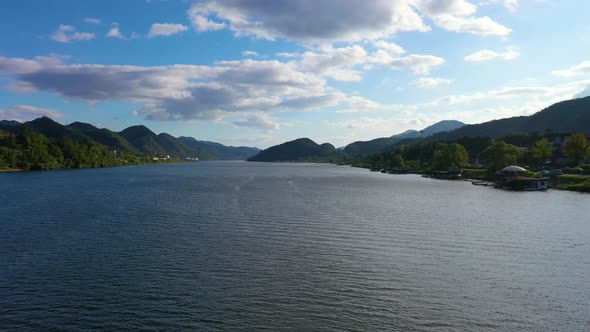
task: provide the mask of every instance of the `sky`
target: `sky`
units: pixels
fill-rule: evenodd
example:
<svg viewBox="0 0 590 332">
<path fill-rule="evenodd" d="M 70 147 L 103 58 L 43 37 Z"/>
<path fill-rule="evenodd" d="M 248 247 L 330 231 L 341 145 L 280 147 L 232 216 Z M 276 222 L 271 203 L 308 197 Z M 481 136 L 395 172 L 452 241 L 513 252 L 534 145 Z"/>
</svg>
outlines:
<svg viewBox="0 0 590 332">
<path fill-rule="evenodd" d="M 117 131 L 141 123 L 154 131 L 235 145 L 266 147 L 306 136 L 319 143 L 329 142 L 339 147 L 355 141 L 389 136 L 411 129 L 419 130 L 441 120 L 458 120 L 472 124 L 499 118 L 532 114 L 556 102 L 590 94 L 590 1 L 570 0 L 199 0 L 195 1 L 129 0 L 50 1 L 4 0 L 0 4 L 0 119 L 29 120 L 46 115 L 63 124 L 80 121 Z"/>
</svg>

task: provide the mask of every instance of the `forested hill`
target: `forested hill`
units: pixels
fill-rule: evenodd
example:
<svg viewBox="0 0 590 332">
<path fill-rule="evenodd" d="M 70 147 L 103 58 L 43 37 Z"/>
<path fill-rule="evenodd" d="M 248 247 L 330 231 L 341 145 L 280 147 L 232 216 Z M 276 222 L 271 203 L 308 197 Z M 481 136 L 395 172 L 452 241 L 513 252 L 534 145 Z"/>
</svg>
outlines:
<svg viewBox="0 0 590 332">
<path fill-rule="evenodd" d="M 548 130 L 555 132 L 567 132 L 571 133 L 580 132 L 590 133 L 590 97 L 585 97 L 561 102 L 557 103 L 530 116 L 524 116 L 501 119 L 473 125 L 468 125 L 449 132 L 436 134 L 430 137 L 431 140 L 453 140 L 465 137 L 485 137 L 498 138 L 509 134 L 518 132 L 529 133 L 537 132 L 542 133 Z"/>
<path fill-rule="evenodd" d="M 402 133 L 389 137 L 379 138 L 368 141 L 358 141 L 350 144 L 345 147 L 345 151 L 349 154 L 356 155 L 366 155 L 382 151 L 394 144 L 399 143 L 406 143 L 410 142 L 414 139 L 431 136 L 437 133 L 449 131 L 465 126 L 465 124 L 459 121 L 453 120 L 443 120 L 421 130 L 409 130 Z"/>
<path fill-rule="evenodd" d="M 335 158 L 340 154 L 333 145 L 326 143 L 320 145 L 308 138 L 301 138 L 274 146 L 262 151 L 253 157 L 248 158 L 248 161 L 276 162 L 281 161 L 326 161 L 331 158 Z"/>
<path fill-rule="evenodd" d="M 47 116 L 23 123 L 5 120 L 0 121 L 0 131 L 17 136 L 24 131 L 28 131 L 40 134 L 46 138 L 57 143 L 65 139 L 75 142 L 94 142 L 113 151 L 143 156 L 169 156 L 173 158 L 198 158 L 202 160 L 229 159 L 238 159 L 243 160 L 259 152 L 259 149 L 243 147 L 238 148 L 226 146 L 218 143 L 210 142 L 206 144 L 196 145 L 190 142 L 191 138 L 183 137 L 182 139 L 176 138 L 166 133 L 156 134 L 144 126 L 132 126 L 120 132 L 116 132 L 102 128 L 98 128 L 90 124 L 79 122 L 75 122 L 66 126 L 54 121 Z"/>
<path fill-rule="evenodd" d="M 245 160 L 255 155 L 262 150 L 258 148 L 253 147 L 237 146 L 227 146 L 219 143 L 207 141 L 199 141 L 192 137 L 181 137 L 183 136 L 177 138 L 186 145 L 195 149 L 205 150 L 211 153 L 215 156 L 215 159 L 224 160 Z"/>
</svg>

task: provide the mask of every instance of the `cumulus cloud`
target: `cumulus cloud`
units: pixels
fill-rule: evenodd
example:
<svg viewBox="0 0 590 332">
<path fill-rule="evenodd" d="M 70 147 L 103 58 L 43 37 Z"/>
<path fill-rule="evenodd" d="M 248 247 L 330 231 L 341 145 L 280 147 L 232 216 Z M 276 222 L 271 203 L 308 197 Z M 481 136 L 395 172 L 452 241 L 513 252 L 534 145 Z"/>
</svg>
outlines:
<svg viewBox="0 0 590 332">
<path fill-rule="evenodd" d="M 217 30 L 227 28 L 234 32 L 235 36 L 252 36 L 265 39 L 273 40 L 280 37 L 304 41 L 356 41 L 366 39 L 377 39 L 390 36 L 399 31 L 426 31 L 430 29 L 423 22 L 420 16 L 407 0 L 374 0 L 365 2 L 356 0 L 289 1 L 275 1 L 270 7 L 266 1 L 250 0 L 205 0 L 193 4 L 189 10 L 189 17 L 196 30 L 200 31 Z"/>
<path fill-rule="evenodd" d="M 514 12 L 518 9 L 519 5 L 519 0 L 488 0 L 481 3 L 484 4 L 498 4 L 502 5 L 512 12 Z"/>
<path fill-rule="evenodd" d="M 255 112 L 246 114 L 242 119 L 233 122 L 234 125 L 241 127 L 260 129 L 266 131 L 271 131 L 276 130 L 280 128 L 280 124 L 272 117 L 269 114 L 261 112 Z"/>
<path fill-rule="evenodd" d="M 341 81 L 357 81 L 361 80 L 361 73 L 353 68 L 358 65 L 366 63 L 368 54 L 362 46 L 355 45 L 347 47 L 330 49 L 322 53 L 307 52 L 302 55 L 301 66 L 304 71 L 316 73 L 318 75 Z"/>
<path fill-rule="evenodd" d="M 444 59 L 436 56 L 428 55 L 419 55 L 413 54 L 408 56 L 394 59 L 389 62 L 384 64 L 389 66 L 394 69 L 399 70 L 406 69 L 406 68 L 410 69 L 413 73 L 421 75 L 428 75 L 433 67 L 442 65 L 445 61 Z"/>
<path fill-rule="evenodd" d="M 470 94 L 464 95 L 452 95 L 437 99 L 429 103 L 424 104 L 421 106 L 429 106 L 454 105 L 465 104 L 485 100 L 492 99 L 496 101 L 504 99 L 522 98 L 523 97 L 535 99 L 554 99 L 563 100 L 570 99 L 590 87 L 590 80 L 584 80 L 575 82 L 553 86 L 520 86 L 508 87 Z"/>
<path fill-rule="evenodd" d="M 480 17 L 474 16 L 477 6 L 465 0 L 422 0 L 418 5 L 438 26 L 446 30 L 451 31 L 485 36 L 490 35 L 506 36 L 511 33 L 511 29 L 506 27 L 487 16 Z"/>
<path fill-rule="evenodd" d="M 464 61 L 469 62 L 479 62 L 497 60 L 512 60 L 517 59 L 520 55 L 519 51 L 511 50 L 507 50 L 506 52 L 500 53 L 494 51 L 488 50 L 482 50 L 464 57 Z"/>
<path fill-rule="evenodd" d="M 292 58 L 299 57 L 300 55 L 299 53 L 281 52 L 275 54 L 277 55 L 275 56 L 279 57 L 288 58 Z"/>
<path fill-rule="evenodd" d="M 312 43 L 325 42 L 331 43 L 339 41 L 347 42 L 384 39 L 403 31 L 427 31 L 431 28 L 424 22 L 423 17 L 428 17 L 437 25 L 445 30 L 482 35 L 496 35 L 505 36 L 510 34 L 511 30 L 487 16 L 475 16 L 477 6 L 465 0 L 375 0 L 369 1 L 347 0 L 297 1 L 278 1 L 269 6 L 267 2 L 256 0 L 203 0 L 193 4 L 187 13 L 196 31 L 208 31 L 228 29 L 238 36 L 250 36 L 271 40 L 283 38 Z M 513 4 L 516 0 L 504 0 Z"/>
<path fill-rule="evenodd" d="M 484 36 L 489 35 L 508 36 L 512 31 L 512 30 L 494 21 L 487 16 L 481 17 L 461 17 L 449 15 L 441 15 L 433 18 L 438 25 L 443 28 L 450 31 L 467 33 Z"/>
<path fill-rule="evenodd" d="M 75 27 L 70 25 L 63 25 L 62 23 L 54 33 L 50 35 L 50 38 L 55 41 L 63 43 L 69 43 L 73 41 L 90 40 L 95 38 L 95 35 L 93 33 L 83 32 L 77 32 Z"/>
<path fill-rule="evenodd" d="M 94 24 L 98 24 L 101 23 L 101 20 L 97 18 L 86 17 L 83 21 L 86 23 Z"/>
<path fill-rule="evenodd" d="M 402 47 L 394 43 L 381 40 L 377 40 L 372 44 L 377 48 L 386 52 L 390 55 L 393 56 L 397 56 L 402 54 L 406 52 Z"/>
<path fill-rule="evenodd" d="M 338 105 L 346 100 L 345 95 L 329 88 L 323 78 L 313 73 L 303 71 L 298 63 L 291 62 L 243 60 L 239 61 L 221 61 L 212 66 L 176 65 L 153 67 L 83 64 L 73 65 L 64 64 L 46 57 L 39 57 L 34 59 L 0 58 L 0 74 L 11 75 L 13 80 L 9 84 L 21 86 L 21 90 L 52 92 L 67 98 L 89 102 L 112 101 L 126 101 L 141 104 L 135 114 L 154 120 L 215 120 L 230 112 L 267 112 L 283 110 L 307 110 Z"/>
<path fill-rule="evenodd" d="M 251 57 L 255 57 L 259 55 L 257 52 L 253 51 L 245 50 L 247 51 L 243 51 L 241 54 L 246 57 L 251 56 Z"/>
<path fill-rule="evenodd" d="M 148 38 L 151 38 L 159 36 L 168 36 L 172 35 L 188 30 L 187 26 L 181 24 L 163 23 L 154 23 L 151 27 L 148 34 Z"/>
<path fill-rule="evenodd" d="M 421 78 L 411 84 L 415 86 L 418 88 L 424 89 L 433 88 L 440 87 L 438 86 L 450 85 L 453 81 L 448 79 L 432 77 L 429 77 L 425 78 Z"/>
<path fill-rule="evenodd" d="M 431 16 L 444 15 L 467 16 L 476 13 L 477 7 L 469 2 L 464 0 L 423 0 L 421 4 L 422 10 Z"/>
<path fill-rule="evenodd" d="M 46 116 L 53 118 L 60 118 L 64 116 L 63 114 L 57 111 L 50 109 L 40 108 L 32 106 L 26 105 L 16 105 L 6 109 L 0 109 L 0 119 L 12 120 L 21 121 L 28 121 L 35 118 L 39 117 Z"/>
<path fill-rule="evenodd" d="M 226 24 L 222 22 L 222 23 L 215 22 L 202 15 L 197 11 L 193 11 L 192 8 L 189 12 L 189 16 L 193 26 L 195 30 L 200 32 L 221 30 L 226 28 Z"/>
<path fill-rule="evenodd" d="M 106 35 L 106 36 L 111 38 L 126 39 L 123 35 L 118 27 L 114 27 L 110 28 Z"/>
<path fill-rule="evenodd" d="M 584 61 L 581 63 L 568 69 L 556 70 L 551 73 L 554 75 L 564 77 L 572 77 L 590 74 L 590 60 L 588 61 Z"/>
</svg>

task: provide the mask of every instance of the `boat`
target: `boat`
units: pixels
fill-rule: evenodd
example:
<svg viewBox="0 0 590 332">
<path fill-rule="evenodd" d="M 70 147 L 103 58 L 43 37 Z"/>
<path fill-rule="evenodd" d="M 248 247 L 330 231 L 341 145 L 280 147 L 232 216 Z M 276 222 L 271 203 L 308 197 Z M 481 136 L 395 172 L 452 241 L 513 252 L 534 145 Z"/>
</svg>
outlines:
<svg viewBox="0 0 590 332">
<path fill-rule="evenodd" d="M 473 185 L 482 186 L 488 186 L 492 184 L 486 181 L 480 180 L 475 180 L 471 182 Z"/>
<path fill-rule="evenodd" d="M 509 178 L 500 179 L 495 182 L 495 187 L 508 190 L 521 191 L 543 191 L 548 189 L 549 177 L 538 178 L 522 177 L 513 177 Z"/>
</svg>

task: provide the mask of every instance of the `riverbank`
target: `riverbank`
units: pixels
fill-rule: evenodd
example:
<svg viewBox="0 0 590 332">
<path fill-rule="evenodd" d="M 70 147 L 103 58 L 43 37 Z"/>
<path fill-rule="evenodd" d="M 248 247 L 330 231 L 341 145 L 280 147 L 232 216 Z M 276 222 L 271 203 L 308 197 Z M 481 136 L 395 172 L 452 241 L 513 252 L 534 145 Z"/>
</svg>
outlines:
<svg viewBox="0 0 590 332">
<path fill-rule="evenodd" d="M 173 164 L 194 162 L 198 162 L 200 161 L 181 159 L 164 159 L 155 161 L 154 160 L 138 163 L 132 163 L 116 165 L 107 166 L 91 167 L 81 167 L 59 168 L 34 169 L 5 168 L 0 168 L 0 173 L 28 172 L 38 171 L 59 170 L 66 170 L 87 169 L 110 168 L 120 167 L 135 166 L 148 165 L 169 164 Z"/>
<path fill-rule="evenodd" d="M 12 168 L 5 168 L 7 169 L 0 168 L 0 172 L 21 172 L 25 171 L 24 169 Z"/>
</svg>

